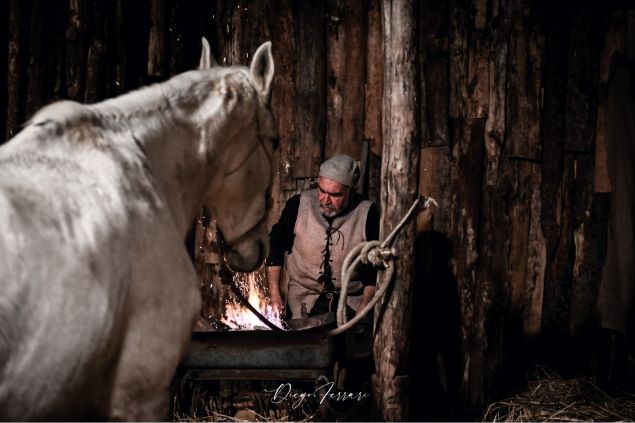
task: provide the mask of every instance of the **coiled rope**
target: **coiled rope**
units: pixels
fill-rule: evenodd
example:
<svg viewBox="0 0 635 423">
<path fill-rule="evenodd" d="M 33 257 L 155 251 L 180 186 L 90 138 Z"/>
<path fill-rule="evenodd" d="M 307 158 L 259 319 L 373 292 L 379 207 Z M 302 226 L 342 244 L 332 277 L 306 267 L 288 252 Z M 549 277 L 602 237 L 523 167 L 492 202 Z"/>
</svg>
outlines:
<svg viewBox="0 0 635 423">
<path fill-rule="evenodd" d="M 394 259 L 398 257 L 397 253 L 392 247 L 395 237 L 412 217 L 420 204 L 423 203 L 423 209 L 428 209 L 433 205 L 438 208 L 438 204 L 432 197 L 420 197 L 415 200 L 406 214 L 383 242 L 376 240 L 359 243 L 348 253 L 343 263 L 340 293 L 337 311 L 337 323 L 338 327 L 327 332 L 327 336 L 334 336 L 345 332 L 361 320 L 385 294 L 388 288 L 392 284 L 395 271 Z M 346 302 L 348 294 L 348 284 L 359 263 L 372 264 L 376 268 L 384 267 L 384 271 L 381 286 L 369 303 L 349 321 L 346 320 Z"/>
</svg>

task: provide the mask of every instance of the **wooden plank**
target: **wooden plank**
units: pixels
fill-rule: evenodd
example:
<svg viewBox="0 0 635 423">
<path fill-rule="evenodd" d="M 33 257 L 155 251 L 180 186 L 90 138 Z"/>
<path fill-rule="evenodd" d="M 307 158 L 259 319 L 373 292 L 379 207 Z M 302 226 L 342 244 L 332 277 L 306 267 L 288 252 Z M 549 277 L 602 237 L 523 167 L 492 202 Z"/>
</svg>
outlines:
<svg viewBox="0 0 635 423">
<path fill-rule="evenodd" d="M 595 192 L 602 193 L 610 193 L 612 190 L 610 180 L 608 173 L 606 142 L 605 130 L 606 131 L 605 111 L 602 104 L 599 102 L 597 112 L 595 143 L 595 177 L 594 182 Z"/>
<path fill-rule="evenodd" d="M 381 104 L 383 89 L 383 56 L 380 0 L 369 0 L 367 25 L 368 31 L 367 39 L 366 74 L 364 97 L 364 124 L 363 135 L 364 139 L 369 140 L 372 154 L 377 156 L 381 155 L 382 147 Z M 373 175 L 372 171 L 369 175 Z"/>
<path fill-rule="evenodd" d="M 325 63 L 324 34 L 323 18 L 325 11 L 323 2 L 292 2 L 294 27 L 295 53 L 296 62 L 294 78 L 296 82 L 296 89 L 294 97 L 294 115 L 296 119 L 296 129 L 295 138 L 292 142 L 295 147 L 294 154 L 289 158 L 295 177 L 316 177 L 323 157 L 323 145 L 325 138 L 325 116 L 324 107 L 326 99 Z"/>
<path fill-rule="evenodd" d="M 450 0 L 450 24 L 449 49 L 449 85 L 450 89 L 449 104 L 449 117 L 453 119 L 465 118 L 467 114 L 467 106 L 466 102 L 468 98 L 467 87 L 467 74 L 469 54 L 468 43 L 468 7 L 467 2 L 462 0 Z"/>
<path fill-rule="evenodd" d="M 542 216 L 541 187 L 542 177 L 538 163 L 524 163 L 530 174 L 532 191 L 531 195 L 530 208 L 529 241 L 527 259 L 527 280 L 526 285 L 528 289 L 526 295 L 526 302 L 523 315 L 523 332 L 526 337 L 533 337 L 539 335 L 542 331 L 542 314 L 544 299 L 544 285 L 546 266 L 546 248 L 544 236 L 542 229 Z"/>
<path fill-rule="evenodd" d="M 45 57 L 47 52 L 44 45 L 48 37 L 45 24 L 48 19 L 45 18 L 42 2 L 34 1 L 32 9 L 32 15 L 30 21 L 28 56 L 28 65 L 26 75 L 27 79 L 25 116 L 32 116 L 39 108 L 43 106 L 47 96 L 45 90 L 45 71 L 47 63 Z"/>
<path fill-rule="evenodd" d="M 581 6 L 573 7 L 570 35 L 570 41 L 568 63 L 566 125 L 565 150 L 571 152 L 588 152 L 595 149 L 594 143 L 595 133 L 591 128 L 595 129 L 598 91 L 597 90 L 600 53 L 601 49 L 601 37 L 592 35 L 602 33 L 599 21 L 596 17 L 597 11 L 595 7 Z"/>
<path fill-rule="evenodd" d="M 511 233 L 509 255 L 509 267 L 507 271 L 510 283 L 510 318 L 523 321 L 523 328 L 525 336 L 534 336 L 540 334 L 541 326 L 546 258 L 546 251 L 544 238 L 541 227 L 541 174 L 539 165 L 531 162 L 514 160 L 515 185 L 509 206 L 509 215 L 511 227 Z"/>
<path fill-rule="evenodd" d="M 364 104 L 363 100 L 366 64 L 366 8 L 363 2 L 352 0 L 328 0 L 327 5 L 327 43 L 326 47 L 327 73 L 326 126 L 325 157 L 330 157 L 336 154 L 345 153 L 356 159 L 360 158 L 363 129 Z"/>
<path fill-rule="evenodd" d="M 6 138 L 10 139 L 18 132 L 24 118 L 24 101 L 22 95 L 22 91 L 26 80 L 25 67 L 28 50 L 28 46 L 25 39 L 26 27 L 28 20 L 28 7 L 31 5 L 26 2 L 18 0 L 10 0 L 9 4 L 8 31 L 7 88 Z"/>
<path fill-rule="evenodd" d="M 606 248 L 606 224 L 607 216 L 605 200 L 594 194 L 594 155 L 595 147 L 598 73 L 600 68 L 601 37 L 590 35 L 602 33 L 598 14 L 600 10 L 596 7 L 579 6 L 573 8 L 571 25 L 565 117 L 565 151 L 576 152 L 573 159 L 575 200 L 573 211 L 573 237 L 575 256 L 572 271 L 570 330 L 573 336 L 587 331 L 596 320 L 595 308 L 604 252 Z"/>
<path fill-rule="evenodd" d="M 127 45 L 126 17 L 124 16 L 125 10 L 124 6 L 125 0 L 116 0 L 115 23 L 115 46 L 116 50 L 115 65 L 115 81 L 114 94 L 117 95 L 123 93 L 128 85 L 128 74 L 126 70 L 130 65 L 128 60 Z"/>
<path fill-rule="evenodd" d="M 276 169 L 272 189 L 272 194 L 273 203 L 268 222 L 270 227 L 278 220 L 286 200 L 284 192 L 295 190 L 295 177 L 291 159 L 295 147 L 292 142 L 297 138 L 296 131 L 294 100 L 295 86 L 295 63 L 294 58 L 295 46 L 291 0 L 283 0 L 271 3 L 269 26 L 278 29 L 271 31 L 272 51 L 275 67 L 275 75 L 272 88 L 272 108 L 277 121 L 280 144 L 275 156 Z"/>
<path fill-rule="evenodd" d="M 486 372 L 484 358 L 485 345 L 488 341 L 482 325 L 474 325 L 480 319 L 479 310 L 486 306 L 480 303 L 489 299 L 479 291 L 477 285 L 477 263 L 479 256 L 479 227 L 483 165 L 485 119 L 456 119 L 451 122 L 452 146 L 450 168 L 450 179 L 452 196 L 449 209 L 450 217 L 450 225 L 449 239 L 455 250 L 450 264 L 457 282 L 461 307 L 462 342 L 466 345 L 464 352 L 464 364 L 469 365 L 463 384 L 469 404 L 478 404 L 482 402 L 485 390 L 484 379 Z"/>
<path fill-rule="evenodd" d="M 442 233 L 448 233 L 451 226 L 449 209 L 452 201 L 452 194 L 450 184 L 450 150 L 449 145 L 421 148 L 421 155 L 419 177 L 419 191 L 421 195 L 433 197 L 439 205 L 433 216 L 433 222 L 418 222 L 426 228 L 433 228 Z M 418 228 L 420 232 L 424 228 Z"/>
<path fill-rule="evenodd" d="M 466 113 L 468 118 L 482 118 L 487 117 L 490 92 L 489 85 L 489 76 L 490 40 L 489 35 L 482 30 L 476 30 L 471 33 L 469 39 L 468 65 L 467 72 L 467 109 Z M 477 15 L 475 19 L 480 20 Z"/>
<path fill-rule="evenodd" d="M 507 106 L 506 115 L 508 140 L 510 147 L 507 154 L 513 157 L 534 160 L 540 160 L 542 156 L 542 148 L 540 136 L 540 124 L 542 117 L 542 52 L 544 48 L 544 37 L 530 16 L 526 16 L 525 7 L 522 3 L 513 5 L 511 36 L 509 47 L 508 75 Z"/>
<path fill-rule="evenodd" d="M 233 31 L 233 26 L 232 17 L 233 11 L 236 7 L 236 0 L 225 1 L 217 2 L 213 17 L 214 15 L 214 39 L 216 40 L 218 55 L 215 57 L 219 64 L 224 65 L 231 65 L 231 39 Z"/>
<path fill-rule="evenodd" d="M 350 141 L 345 139 L 343 130 L 344 122 L 344 87 L 347 82 L 346 67 L 347 41 L 345 31 L 348 24 L 344 0 L 327 0 L 326 5 L 326 62 L 327 70 L 326 124 L 325 157 L 331 157 L 334 153 L 342 148 L 342 144 L 346 144 Z"/>
<path fill-rule="evenodd" d="M 606 93 L 600 92 L 598 100 L 595 139 L 595 177 L 594 184 L 596 192 L 608 193 L 611 192 L 611 184 L 608 172 L 606 142 L 605 97 Z M 612 15 L 611 23 L 604 40 L 600 61 L 598 78 L 601 85 L 605 86 L 608 82 L 611 63 L 615 53 L 620 52 L 626 55 L 626 27 Z"/>
<path fill-rule="evenodd" d="M 428 43 L 425 59 L 425 69 L 424 73 L 425 91 L 425 114 L 422 120 L 426 125 L 424 136 L 424 146 L 440 146 L 449 144 L 449 130 L 448 125 L 447 112 L 449 105 L 449 64 L 447 38 L 436 38 Z"/>
<path fill-rule="evenodd" d="M 5 1 L 0 6 L 0 81 L 8 81 L 8 55 L 9 19 L 9 2 Z M 5 135 L 7 111 L 8 86 L 5 84 L 0 85 L 0 145 L 5 141 Z"/>
<path fill-rule="evenodd" d="M 543 332 L 549 337 L 559 338 L 568 332 L 570 310 L 569 293 L 570 264 L 569 253 L 572 247 L 572 223 L 573 177 L 572 168 L 565 159 L 564 150 L 565 126 L 564 128 L 567 78 L 567 56 L 561 53 L 568 50 L 569 28 L 569 15 L 561 11 L 550 16 L 545 25 L 544 101 L 542 130 L 543 134 L 543 152 L 541 193 L 542 215 L 542 227 L 544 235 L 547 261 L 545 273 L 542 320 Z"/>
<path fill-rule="evenodd" d="M 473 26 L 477 31 L 485 29 L 486 24 L 487 20 L 487 12 L 488 0 L 474 0 L 473 5 Z"/>
<path fill-rule="evenodd" d="M 499 186 L 483 186 L 480 208 L 481 214 L 479 238 L 478 267 L 474 269 L 476 279 L 468 297 L 463 286 L 460 291 L 461 308 L 466 310 L 461 317 L 461 324 L 467 332 L 462 335 L 464 372 L 462 386 L 466 393 L 468 404 L 478 405 L 487 401 L 488 392 L 492 387 L 492 380 L 504 365 L 503 360 L 507 360 L 505 345 L 508 341 L 508 335 L 500 322 L 506 322 L 505 308 L 509 301 L 510 291 L 508 275 L 510 242 L 512 235 L 510 215 L 508 214 L 506 193 L 508 189 L 506 180 L 511 176 L 507 161 L 502 159 Z M 473 319 L 466 322 L 465 318 Z M 463 301 L 470 301 L 469 305 Z"/>
<path fill-rule="evenodd" d="M 598 321 L 597 308 L 598 295 L 603 263 L 606 255 L 608 219 L 610 208 L 610 196 L 595 194 L 594 185 L 594 160 L 593 153 L 575 154 L 575 199 L 573 215 L 573 245 L 574 259 L 572 269 L 570 331 L 572 336 L 592 335 Z"/>
<path fill-rule="evenodd" d="M 125 11 L 124 4 L 125 0 L 116 0 L 114 6 L 114 15 L 113 20 L 114 28 L 110 29 L 113 36 L 112 44 L 115 49 L 112 60 L 114 69 L 113 72 L 114 81 L 112 88 L 112 95 L 117 96 L 124 92 L 125 88 L 128 84 L 128 76 L 126 70 L 130 64 L 128 63 L 127 46 L 126 44 L 127 36 L 125 24 L 126 20 L 124 16 Z"/>
<path fill-rule="evenodd" d="M 243 22 L 241 10 L 247 5 L 246 0 L 233 0 L 228 3 L 230 8 L 228 12 L 228 22 L 224 25 L 228 25 L 225 30 L 228 42 L 225 46 L 225 50 L 223 60 L 223 64 L 230 65 L 240 65 L 243 53 L 242 48 L 242 43 L 244 38 L 242 20 Z"/>
<path fill-rule="evenodd" d="M 87 3 L 75 0 L 69 0 L 69 8 L 68 27 L 66 31 L 66 43 L 65 47 L 66 55 L 66 81 L 68 98 L 77 101 L 82 101 L 84 97 L 86 69 L 86 57 L 87 53 L 85 45 L 87 34 L 86 26 L 87 24 Z"/>
<path fill-rule="evenodd" d="M 343 108 L 343 138 L 339 148 L 332 153 L 346 153 L 357 159 L 361 159 L 361 152 L 363 135 L 364 113 L 364 99 L 367 41 L 367 7 L 364 2 L 360 2 L 356 0 L 346 0 L 345 4 L 346 8 L 346 40 L 345 71 L 346 83 L 344 87 Z M 326 157 L 329 157 L 327 144 Z"/>
<path fill-rule="evenodd" d="M 165 13 L 165 2 L 161 0 L 150 0 L 150 28 L 148 44 L 148 51 L 147 74 L 159 78 L 165 77 L 167 73 L 167 65 L 165 61 Z"/>
<path fill-rule="evenodd" d="M 263 43 L 271 39 L 269 24 L 267 17 L 267 1 L 263 0 L 252 0 L 243 2 L 241 8 L 235 9 L 240 16 L 242 38 L 240 48 L 241 56 L 238 62 L 243 65 L 249 65 L 253 55 L 259 46 Z"/>
<path fill-rule="evenodd" d="M 471 312 L 462 314 L 462 325 L 469 331 L 463 336 L 464 365 L 467 367 L 462 384 L 467 394 L 467 403 L 476 405 L 485 403 L 488 399 L 488 393 L 492 388 L 492 381 L 506 364 L 517 357 L 508 349 L 510 336 L 509 329 L 499 323 L 508 321 L 507 310 L 511 291 L 509 277 L 510 256 L 509 254 L 512 237 L 512 226 L 508 208 L 508 195 L 513 172 L 508 159 L 501 159 L 500 176 L 495 186 L 484 184 L 480 204 L 480 223 L 478 261 L 478 266 L 475 270 L 476 280 L 469 298 L 462 294 L 461 306 Z M 470 306 L 462 304 L 467 298 L 471 301 Z M 467 317 L 471 318 L 473 323 L 463 321 Z M 512 339 L 519 337 L 516 332 Z"/>
<path fill-rule="evenodd" d="M 543 208 L 546 222 L 542 224 L 546 241 L 548 259 L 545 277 L 545 286 L 543 312 L 543 323 L 544 331 L 547 335 L 555 337 L 565 336 L 569 334 L 569 328 L 571 312 L 571 259 L 569 254 L 573 249 L 573 232 L 574 228 L 573 215 L 574 189 L 574 159 L 568 155 L 564 159 L 564 169 L 560 171 L 560 181 L 557 187 L 550 189 L 547 183 L 543 183 Z M 555 206 L 552 210 L 548 209 L 549 206 Z M 556 197 L 550 198 L 550 194 Z M 553 155 L 550 160 L 554 159 Z"/>
<path fill-rule="evenodd" d="M 50 61 L 54 64 L 51 68 L 51 75 L 54 81 L 50 81 L 52 96 L 46 101 L 53 101 L 68 98 L 66 82 L 66 65 L 65 60 L 66 54 L 65 50 L 66 46 L 65 38 L 65 34 L 67 27 L 68 12 L 67 7 L 67 1 L 63 0 L 56 0 L 53 7 L 56 9 L 56 16 L 53 20 L 52 35 L 50 38 Z"/>
<path fill-rule="evenodd" d="M 382 1 L 385 61 L 384 78 L 383 132 L 382 177 L 384 183 L 381 195 L 382 219 L 379 238 L 383 239 L 402 218 L 418 194 L 418 177 L 420 154 L 420 138 L 416 57 L 416 22 L 413 2 L 409 0 Z M 413 266 L 415 225 L 411 221 L 403 230 L 392 246 L 399 252 L 399 259 L 395 261 L 397 287 L 392 292 L 375 310 L 376 325 L 374 347 L 376 362 L 375 393 L 374 398 L 377 409 L 384 421 L 399 421 L 408 420 L 408 379 L 402 376 L 407 368 L 407 353 L 410 331 L 410 316 L 412 301 Z"/>
<path fill-rule="evenodd" d="M 86 60 L 86 82 L 83 101 L 87 103 L 93 103 L 105 98 L 109 81 L 107 49 L 107 38 L 106 29 L 108 26 L 106 4 L 95 1 L 90 4 L 88 27 L 92 29 L 91 34 L 88 35 L 89 43 Z"/>
<path fill-rule="evenodd" d="M 220 31 L 222 35 L 223 56 L 221 60 L 222 64 L 233 65 L 249 65 L 251 56 L 262 43 L 270 39 L 269 23 L 265 14 L 267 9 L 264 0 L 249 1 L 245 0 L 235 0 L 224 5 L 218 4 L 218 13 L 220 17 Z"/>
<path fill-rule="evenodd" d="M 420 19 L 422 26 L 420 33 L 420 43 L 422 70 L 422 130 L 424 147 L 445 145 L 449 144 L 448 116 L 449 98 L 449 53 L 448 49 L 449 7 L 446 1 L 439 2 L 423 2 L 420 7 Z"/>
<path fill-rule="evenodd" d="M 492 29 L 492 46 L 489 63 L 489 95 L 485 137 L 486 160 L 485 179 L 486 185 L 491 186 L 496 185 L 499 172 L 501 154 L 505 139 L 507 73 L 510 25 L 508 16 L 499 16 L 499 25 Z"/>
<path fill-rule="evenodd" d="M 381 7 L 380 0 L 370 0 L 368 7 L 368 32 L 366 66 L 366 79 L 364 95 L 364 139 L 370 142 L 370 150 L 368 164 L 368 198 L 379 205 L 379 201 L 381 182 L 381 157 L 383 136 L 382 131 L 382 108 L 384 63 Z"/>
</svg>

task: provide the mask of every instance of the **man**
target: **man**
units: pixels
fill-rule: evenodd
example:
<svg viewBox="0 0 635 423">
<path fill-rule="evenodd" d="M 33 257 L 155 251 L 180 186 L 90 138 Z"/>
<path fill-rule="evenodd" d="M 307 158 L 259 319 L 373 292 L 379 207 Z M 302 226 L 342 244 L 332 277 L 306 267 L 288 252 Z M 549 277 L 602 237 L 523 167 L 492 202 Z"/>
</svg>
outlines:
<svg viewBox="0 0 635 423">
<path fill-rule="evenodd" d="M 288 200 L 277 224 L 273 226 L 270 236 L 271 252 L 267 260 L 267 273 L 272 305 L 275 310 L 281 310 L 283 305 L 280 290 L 281 268 L 285 261 L 285 252 L 291 253 L 286 257 L 285 278 L 288 283 L 286 318 L 299 318 L 317 315 L 337 310 L 342 264 L 349 251 L 360 242 L 378 239 L 379 225 L 379 213 L 375 204 L 363 198 L 354 190 L 359 181 L 360 171 L 356 162 L 348 155 L 338 155 L 324 162 L 320 167 L 318 187 L 304 192 Z M 350 319 L 374 297 L 376 273 L 370 266 L 361 270 L 350 280 L 348 288 L 347 315 Z"/>
</svg>

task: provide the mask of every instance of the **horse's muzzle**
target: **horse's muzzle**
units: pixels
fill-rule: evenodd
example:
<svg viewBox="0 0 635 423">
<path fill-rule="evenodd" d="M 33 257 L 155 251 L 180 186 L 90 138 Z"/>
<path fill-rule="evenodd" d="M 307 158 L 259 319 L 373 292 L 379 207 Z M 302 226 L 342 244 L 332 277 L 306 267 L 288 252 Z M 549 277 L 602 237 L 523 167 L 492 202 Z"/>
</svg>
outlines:
<svg viewBox="0 0 635 423">
<path fill-rule="evenodd" d="M 226 260 L 228 265 L 233 271 L 246 273 L 251 272 L 259 268 L 265 259 L 268 249 L 268 247 L 263 239 L 258 239 L 251 242 L 242 243 L 241 248 L 233 248 L 226 252 Z M 244 244 L 250 244 L 247 248 Z"/>
</svg>

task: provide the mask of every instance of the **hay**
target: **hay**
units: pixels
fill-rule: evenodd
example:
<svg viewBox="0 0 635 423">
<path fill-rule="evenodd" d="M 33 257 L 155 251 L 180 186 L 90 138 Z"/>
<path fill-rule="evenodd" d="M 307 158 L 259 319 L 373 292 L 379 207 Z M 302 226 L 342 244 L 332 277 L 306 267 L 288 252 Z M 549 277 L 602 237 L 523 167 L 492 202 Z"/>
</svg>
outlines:
<svg viewBox="0 0 635 423">
<path fill-rule="evenodd" d="M 211 411 L 202 415 L 193 415 L 189 416 L 185 415 L 174 415 L 174 421 L 179 422 L 281 422 L 290 421 L 307 422 L 318 421 L 315 415 L 308 416 L 304 419 L 298 420 L 290 419 L 288 415 L 281 418 L 272 415 L 268 417 L 259 414 L 252 410 L 240 410 L 233 416 Z"/>
<path fill-rule="evenodd" d="M 608 395 L 597 386 L 591 377 L 584 377 L 569 379 L 563 379 L 554 372 L 546 368 L 538 367 L 536 371 L 535 380 L 530 381 L 525 391 L 513 397 L 490 404 L 484 416 L 483 421 L 503 421 L 507 422 L 546 421 L 574 422 L 583 421 L 632 421 L 635 416 L 635 395 L 626 393 L 615 396 Z"/>
<path fill-rule="evenodd" d="M 193 415 L 177 414 L 174 415 L 173 421 L 180 422 L 284 422 L 288 421 L 303 422 L 309 422 L 320 421 L 317 413 L 310 414 L 301 419 L 293 418 L 288 414 L 283 416 L 272 414 L 270 416 L 266 416 L 259 414 L 253 410 L 247 409 L 240 410 L 233 416 L 232 416 L 209 410 L 199 415 L 195 413 Z"/>
<path fill-rule="evenodd" d="M 280 422 L 291 421 L 298 422 L 321 421 L 318 405 L 309 401 L 298 407 L 292 407 L 290 402 L 273 403 L 270 398 L 273 391 L 265 392 L 253 390 L 250 381 L 236 381 L 237 387 L 231 383 L 217 386 L 207 386 L 207 381 L 182 381 L 180 392 L 175 392 L 173 399 L 172 413 L 171 420 L 181 422 Z M 185 396 L 189 398 L 188 405 L 181 403 Z M 190 385 L 191 389 L 184 391 L 185 385 Z M 228 390 L 228 386 L 232 388 Z"/>
</svg>

